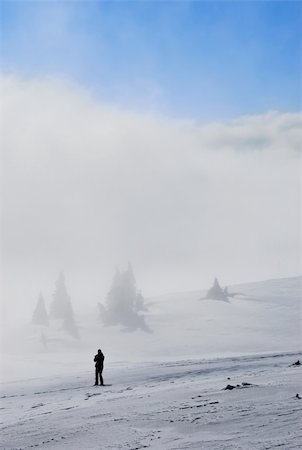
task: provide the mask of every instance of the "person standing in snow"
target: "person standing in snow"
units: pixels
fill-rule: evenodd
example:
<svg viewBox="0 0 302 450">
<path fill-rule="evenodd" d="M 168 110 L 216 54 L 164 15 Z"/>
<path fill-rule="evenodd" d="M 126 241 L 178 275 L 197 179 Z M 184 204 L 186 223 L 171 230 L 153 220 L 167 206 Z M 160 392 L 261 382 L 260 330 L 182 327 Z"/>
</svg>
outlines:
<svg viewBox="0 0 302 450">
<path fill-rule="evenodd" d="M 100 385 L 104 386 L 102 374 L 103 370 L 104 360 L 104 355 L 101 350 L 102 349 L 98 349 L 98 353 L 96 354 L 94 358 L 95 366 L 95 385 L 98 385 L 98 379 L 100 379 Z"/>
</svg>

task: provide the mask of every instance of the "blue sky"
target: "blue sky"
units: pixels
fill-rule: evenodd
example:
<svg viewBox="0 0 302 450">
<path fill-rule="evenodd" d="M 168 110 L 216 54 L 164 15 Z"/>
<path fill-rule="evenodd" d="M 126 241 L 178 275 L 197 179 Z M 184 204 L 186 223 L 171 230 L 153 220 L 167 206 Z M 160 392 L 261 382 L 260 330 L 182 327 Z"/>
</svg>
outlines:
<svg viewBox="0 0 302 450">
<path fill-rule="evenodd" d="M 225 120 L 245 114 L 259 114 L 269 110 L 296 111 L 301 105 L 301 3 L 287 1 L 253 2 L 191 2 L 187 1 L 173 2 L 140 1 L 100 2 L 60 1 L 40 2 L 2 2 L 2 52 L 1 65 L 4 72 L 25 76 L 54 76 L 70 79 L 107 102 L 116 104 L 127 109 L 156 112 L 174 117 L 207 120 Z"/>
</svg>

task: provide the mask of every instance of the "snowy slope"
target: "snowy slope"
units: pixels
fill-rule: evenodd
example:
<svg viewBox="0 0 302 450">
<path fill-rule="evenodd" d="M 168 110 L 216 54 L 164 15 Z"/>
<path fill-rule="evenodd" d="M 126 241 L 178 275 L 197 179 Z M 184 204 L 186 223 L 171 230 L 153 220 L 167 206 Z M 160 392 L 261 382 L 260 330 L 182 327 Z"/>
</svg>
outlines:
<svg viewBox="0 0 302 450">
<path fill-rule="evenodd" d="M 45 449 L 127 449 L 131 450 L 144 448 L 170 450 L 174 449 L 211 450 L 239 449 L 256 450 L 283 448 L 287 450 L 300 448 L 302 437 L 300 426 L 301 422 L 302 401 L 295 396 L 302 391 L 302 367 L 289 367 L 302 354 L 281 354 L 277 355 L 226 358 L 213 360 L 191 360 L 166 363 L 114 364 L 104 372 L 105 382 L 111 383 L 104 387 L 91 387 L 93 375 L 87 372 L 67 377 L 47 378 L 3 384 L 1 402 L 1 450 L 38 448 Z M 228 384 L 241 386 L 231 391 L 223 389 Z M 241 383 L 250 383 L 245 388 Z"/>
<path fill-rule="evenodd" d="M 80 341 L 74 340 L 62 330 L 59 322 L 52 322 L 50 327 L 42 329 L 48 341 L 45 348 L 40 340 L 41 328 L 27 324 L 3 334 L 2 372 L 0 417 L 1 450 L 37 448 L 46 449 L 170 449 L 218 450 L 233 449 L 259 450 L 280 448 L 297 449 L 302 442 L 300 428 L 302 400 L 296 397 L 297 392 L 302 396 L 302 368 L 289 366 L 301 356 L 301 278 L 274 280 L 229 287 L 229 291 L 245 294 L 231 298 L 229 303 L 212 300 L 201 300 L 205 292 L 196 292 L 169 294 L 149 300 L 149 311 L 146 320 L 154 333 L 125 333 L 119 328 L 104 328 L 95 318 L 95 310 L 87 308 L 76 316 L 81 336 Z M 99 346 L 106 355 L 104 376 L 106 387 L 93 387 L 94 369 L 93 356 Z M 239 387 L 229 391 L 223 390 L 228 383 Z"/>
<path fill-rule="evenodd" d="M 229 303 L 212 300 L 199 300 L 204 296 L 205 291 L 169 294 L 147 300 L 149 305 L 146 321 L 153 333 L 138 331 L 131 333 L 124 332 L 121 327 L 104 328 L 97 318 L 97 305 L 77 312 L 76 318 L 81 338 L 78 342 L 70 337 L 62 330 L 59 322 L 53 322 L 49 328 L 44 327 L 43 332 L 47 338 L 47 347 L 43 346 L 40 339 L 41 328 L 28 324 L 13 330 L 4 335 L 1 370 L 1 376 L 4 381 L 82 371 L 93 368 L 92 358 L 98 347 L 102 348 L 106 357 L 106 363 L 121 361 L 162 361 L 248 354 L 257 353 L 299 351 L 301 347 L 301 305 L 302 277 L 273 280 L 228 287 L 230 292 L 240 292 L 245 294 L 231 298 Z"/>
</svg>

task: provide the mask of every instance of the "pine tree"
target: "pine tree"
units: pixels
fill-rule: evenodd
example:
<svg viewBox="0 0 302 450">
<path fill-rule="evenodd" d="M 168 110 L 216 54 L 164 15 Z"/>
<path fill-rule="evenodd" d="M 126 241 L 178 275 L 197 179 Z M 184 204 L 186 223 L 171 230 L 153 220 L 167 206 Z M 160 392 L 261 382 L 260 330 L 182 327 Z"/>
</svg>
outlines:
<svg viewBox="0 0 302 450">
<path fill-rule="evenodd" d="M 144 302 L 144 297 L 142 295 L 141 291 L 138 291 L 136 295 L 136 298 L 134 306 L 135 311 L 148 311 L 148 309 Z"/>
<path fill-rule="evenodd" d="M 42 295 L 42 293 L 40 293 L 38 301 L 32 317 L 32 323 L 36 325 L 47 326 L 49 325 L 48 315 L 46 309 L 44 299 Z"/>
<path fill-rule="evenodd" d="M 205 297 L 207 299 L 219 300 L 228 302 L 228 298 L 226 292 L 223 291 L 219 283 L 217 278 L 215 278 L 214 281 L 213 285 L 208 291 Z"/>
<path fill-rule="evenodd" d="M 110 290 L 107 295 L 105 306 L 99 304 L 100 317 L 103 321 L 105 325 L 113 325 L 122 324 L 130 331 L 140 328 L 146 331 L 150 331 L 146 324 L 145 325 L 144 317 L 138 314 L 138 311 L 146 311 L 147 309 L 144 303 L 144 299 L 141 292 L 137 292 L 135 278 L 131 264 L 129 263 L 127 270 L 121 272 L 117 269 L 114 276 Z"/>
<path fill-rule="evenodd" d="M 67 291 L 65 283 L 65 278 L 63 273 L 60 273 L 56 285 L 55 291 L 53 295 L 53 301 L 51 305 L 50 312 L 50 316 L 55 319 L 63 319 L 63 328 L 70 334 L 74 337 L 78 338 L 78 331 L 75 323 L 73 310 L 70 297 Z"/>
</svg>

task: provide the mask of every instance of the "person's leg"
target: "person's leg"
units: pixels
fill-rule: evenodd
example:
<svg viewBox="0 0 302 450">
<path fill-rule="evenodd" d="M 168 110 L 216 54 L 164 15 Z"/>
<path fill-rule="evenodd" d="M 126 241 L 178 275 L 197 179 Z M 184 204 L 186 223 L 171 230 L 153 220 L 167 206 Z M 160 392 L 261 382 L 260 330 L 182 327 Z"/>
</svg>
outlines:
<svg viewBox="0 0 302 450">
<path fill-rule="evenodd" d="M 103 382 L 103 378 L 102 374 L 103 370 L 103 367 L 101 367 L 100 370 L 99 375 L 100 373 L 100 384 L 103 385 L 104 383 Z"/>
<path fill-rule="evenodd" d="M 95 371 L 95 385 L 98 385 L 98 370 L 96 366 Z"/>
</svg>

